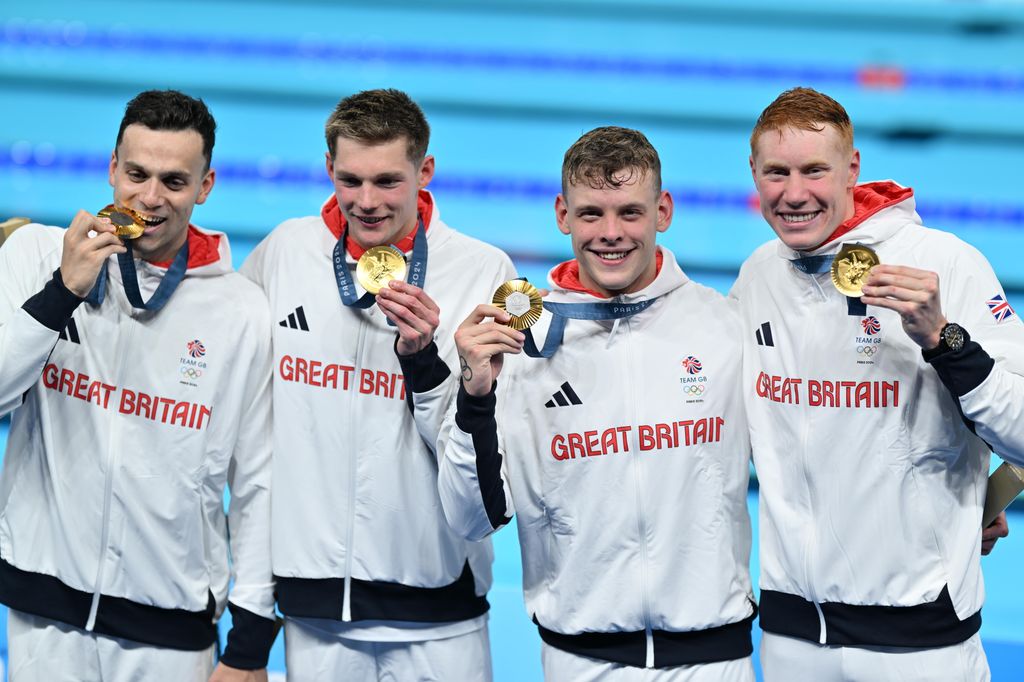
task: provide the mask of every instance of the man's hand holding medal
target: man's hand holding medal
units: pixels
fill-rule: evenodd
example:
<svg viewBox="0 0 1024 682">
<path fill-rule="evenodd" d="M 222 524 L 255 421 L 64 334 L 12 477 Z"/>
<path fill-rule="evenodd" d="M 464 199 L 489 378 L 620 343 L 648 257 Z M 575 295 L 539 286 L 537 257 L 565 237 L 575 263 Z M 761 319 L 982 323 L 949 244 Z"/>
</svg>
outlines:
<svg viewBox="0 0 1024 682">
<path fill-rule="evenodd" d="M 130 209 L 110 205 L 93 215 L 82 209 L 77 213 L 65 234 L 60 271 L 64 284 L 72 293 L 82 298 L 86 297 L 92 289 L 105 262 L 111 255 L 127 252 L 123 239 L 140 236 L 145 226 L 141 216 Z"/>
</svg>

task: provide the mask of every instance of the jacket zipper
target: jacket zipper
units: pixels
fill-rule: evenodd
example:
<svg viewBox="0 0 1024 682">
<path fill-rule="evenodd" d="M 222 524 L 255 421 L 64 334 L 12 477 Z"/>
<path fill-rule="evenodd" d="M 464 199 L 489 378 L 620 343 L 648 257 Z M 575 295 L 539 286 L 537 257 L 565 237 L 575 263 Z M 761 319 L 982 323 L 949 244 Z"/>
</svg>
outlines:
<svg viewBox="0 0 1024 682">
<path fill-rule="evenodd" d="M 819 644 L 825 644 L 827 639 L 826 624 L 815 587 L 814 574 L 813 568 L 815 564 L 813 557 L 815 552 L 816 542 L 812 524 L 805 547 L 804 566 L 806 588 L 817 613 L 819 621 Z M 802 425 L 800 439 L 800 451 L 802 456 L 803 472 L 804 479 L 807 490 L 808 505 L 811 518 L 817 518 L 814 488 L 809 474 L 810 466 L 808 448 L 811 414 L 805 412 L 799 416 Z M 805 320 L 805 332 L 801 337 L 806 340 L 811 337 Z M 807 275 L 817 283 L 813 275 Z M 827 298 L 820 303 L 827 304 Z"/>
<path fill-rule="evenodd" d="M 641 464 L 639 453 L 639 441 L 636 440 L 632 459 L 633 463 L 635 490 L 636 495 L 637 527 L 640 543 L 641 555 L 640 576 L 643 616 L 646 645 L 645 668 L 651 668 L 655 665 L 654 656 L 653 629 L 651 625 L 648 584 L 648 550 L 646 536 L 645 512 L 643 502 L 643 490 Z M 632 326 L 627 318 L 624 323 L 626 330 L 627 343 L 629 344 L 630 371 L 632 376 L 638 377 L 643 375 L 636 371 L 632 349 Z M 639 433 L 639 421 L 637 415 L 637 401 L 633 390 L 634 382 L 626 382 L 631 388 L 630 403 L 633 407 L 633 433 Z"/>
<path fill-rule="evenodd" d="M 119 464 L 120 458 L 121 425 L 118 418 L 111 420 L 107 453 L 104 489 L 102 525 L 99 559 L 90 608 L 85 630 L 92 631 L 95 626 L 104 578 L 110 534 L 110 520 L 114 472 Z M 121 343 L 121 348 L 132 347 L 131 338 L 136 324 L 133 310 L 127 314 L 128 320 L 124 327 L 127 333 Z M 121 359 L 117 371 L 117 385 L 123 385 L 127 353 L 117 353 Z"/>
<path fill-rule="evenodd" d="M 349 432 L 350 441 L 349 456 L 349 484 L 348 515 L 346 532 L 344 586 L 342 612 L 342 621 L 348 622 L 352 621 L 351 606 L 351 593 L 355 515 L 357 484 L 356 485 L 357 462 L 359 454 L 357 439 L 358 429 L 351 428 Z M 361 367 L 362 353 L 368 321 L 359 324 L 359 329 L 355 356 L 353 381 L 357 381 Z M 348 413 L 351 421 L 355 413 L 356 397 L 357 391 L 355 385 L 349 393 L 349 404 Z"/>
</svg>

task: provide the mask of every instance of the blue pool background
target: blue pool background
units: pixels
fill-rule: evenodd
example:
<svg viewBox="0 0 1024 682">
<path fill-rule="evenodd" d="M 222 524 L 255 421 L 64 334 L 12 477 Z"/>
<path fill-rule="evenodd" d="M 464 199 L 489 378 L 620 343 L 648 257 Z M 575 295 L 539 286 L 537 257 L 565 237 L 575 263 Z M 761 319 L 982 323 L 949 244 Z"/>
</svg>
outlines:
<svg viewBox="0 0 1024 682">
<path fill-rule="evenodd" d="M 597 125 L 616 124 L 642 128 L 662 154 L 664 183 L 677 200 L 673 227 L 662 238 L 693 278 L 726 291 L 745 255 L 771 236 L 757 210 L 747 163 L 749 129 L 761 109 L 786 87 L 815 85 L 845 103 L 854 120 L 865 180 L 891 178 L 914 187 L 920 212 L 929 225 L 958 233 L 989 257 L 1014 305 L 1024 305 L 1024 205 L 1020 170 L 1024 152 L 1024 4 L 1009 2 L 898 0 L 886 3 L 728 0 L 490 0 L 393 1 L 379 6 L 363 2 L 228 0 L 128 3 L 7 0 L 0 19 L 0 217 L 23 215 L 48 224 L 66 225 L 78 208 L 97 209 L 109 201 L 106 167 L 125 100 L 144 88 L 176 87 L 205 98 L 220 123 L 214 161 L 219 176 L 210 202 L 196 209 L 195 222 L 230 234 L 236 264 L 275 224 L 292 216 L 315 213 L 330 191 L 323 168 L 323 121 L 339 97 L 373 86 L 406 89 L 428 112 L 438 171 L 432 186 L 446 223 L 506 249 L 524 275 L 539 283 L 551 265 L 569 256 L 569 244 L 551 220 L 563 152 L 581 133 Z M 539 681 L 539 642 L 522 606 L 518 546 L 513 529 L 497 534 L 491 629 L 497 681 Z M 1024 544 L 1012 534 L 984 564 L 989 595 L 982 632 L 996 681 L 1020 679 L 1024 660 L 1024 599 L 1015 583 L 1024 559 Z M 284 670 L 280 640 L 271 663 L 275 672 Z M 1024 529 L 1024 514 L 1015 513 L 1010 528 Z"/>
</svg>

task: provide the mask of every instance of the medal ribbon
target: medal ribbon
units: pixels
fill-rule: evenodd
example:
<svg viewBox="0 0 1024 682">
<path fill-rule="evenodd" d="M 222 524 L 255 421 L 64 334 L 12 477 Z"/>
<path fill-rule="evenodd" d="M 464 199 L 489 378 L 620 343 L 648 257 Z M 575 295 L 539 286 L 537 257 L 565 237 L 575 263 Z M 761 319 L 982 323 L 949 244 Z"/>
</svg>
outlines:
<svg viewBox="0 0 1024 682">
<path fill-rule="evenodd" d="M 376 296 L 367 292 L 362 296 L 358 298 L 355 283 L 345 260 L 345 242 L 347 235 L 347 228 L 342 233 L 333 250 L 333 263 L 336 281 L 339 293 L 344 305 L 361 309 L 369 308 L 375 302 Z M 428 259 L 428 247 L 422 217 L 419 221 L 418 231 L 415 238 L 406 280 L 409 284 L 422 288 Z"/>
<path fill-rule="evenodd" d="M 154 312 L 158 311 L 164 306 L 183 279 L 186 273 L 189 255 L 189 244 L 187 238 L 176 255 L 153 295 L 147 302 L 142 300 L 132 248 L 130 240 L 125 242 L 127 251 L 117 255 L 118 262 L 122 277 L 122 281 L 126 296 L 133 307 Z M 105 263 L 96 283 L 84 300 L 94 306 L 101 305 L 105 297 L 107 279 Z"/>
<path fill-rule="evenodd" d="M 821 274 L 830 271 L 834 259 L 834 255 L 820 255 L 816 256 L 808 256 L 791 260 L 790 263 L 797 269 L 806 274 Z M 848 315 L 860 317 L 866 316 L 867 312 L 867 306 L 857 297 L 846 297 L 848 304 Z"/>
<path fill-rule="evenodd" d="M 525 330 L 524 352 L 530 357 L 539 358 L 550 358 L 561 344 L 564 334 L 564 330 L 568 319 L 593 320 L 609 320 L 630 317 L 650 307 L 658 297 L 632 303 L 600 302 L 574 304 L 562 303 L 544 303 L 544 308 L 552 313 L 553 317 L 542 349 L 538 350 L 530 329 Z"/>
</svg>

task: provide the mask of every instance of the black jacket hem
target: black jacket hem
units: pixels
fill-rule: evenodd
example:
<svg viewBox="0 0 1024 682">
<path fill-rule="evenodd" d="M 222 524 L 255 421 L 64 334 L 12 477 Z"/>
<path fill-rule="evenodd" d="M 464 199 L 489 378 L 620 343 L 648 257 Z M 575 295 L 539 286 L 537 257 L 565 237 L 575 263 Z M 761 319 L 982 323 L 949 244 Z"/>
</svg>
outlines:
<svg viewBox="0 0 1024 682">
<path fill-rule="evenodd" d="M 741 621 L 707 629 L 694 631 L 673 631 L 653 630 L 652 635 L 654 650 L 654 668 L 666 668 L 687 665 L 704 664 L 745 658 L 753 654 L 751 634 L 752 624 L 757 614 L 756 606 L 753 613 Z M 537 624 L 542 641 L 549 645 L 576 655 L 641 668 L 646 666 L 647 636 L 645 631 L 598 633 L 586 633 L 570 635 L 555 632 Z"/>
<path fill-rule="evenodd" d="M 196 612 L 180 609 L 169 609 L 134 602 L 125 598 L 101 595 L 93 631 L 99 634 L 151 645 L 183 650 L 199 651 L 211 647 L 217 640 L 217 630 L 214 620 L 215 600 L 211 592 L 205 610 Z M 21 570 L 0 558 L 0 602 L 15 610 L 61 622 L 84 630 L 87 624 L 93 597 L 91 593 L 71 588 L 53 576 Z"/>
<path fill-rule="evenodd" d="M 414 587 L 397 583 L 351 579 L 350 608 L 352 621 L 375 620 L 390 620 L 431 623 L 456 622 L 478 617 L 488 611 L 489 605 L 485 597 L 476 595 L 474 576 L 467 561 L 461 576 L 451 584 L 436 588 Z M 318 579 L 275 576 L 278 605 L 281 612 L 287 616 L 342 620 L 345 579 L 341 578 L 324 578 Z"/>
<path fill-rule="evenodd" d="M 963 642 L 979 631 L 981 624 L 980 610 L 961 622 L 955 613 L 948 587 L 944 586 L 942 591 L 934 602 L 904 607 L 831 603 L 819 604 L 825 623 L 826 644 L 844 646 L 876 646 L 929 648 L 949 646 Z M 819 643 L 821 631 L 819 616 L 814 604 L 800 596 L 769 590 L 762 590 L 760 599 L 761 615 L 760 626 L 765 631 Z"/>
</svg>

